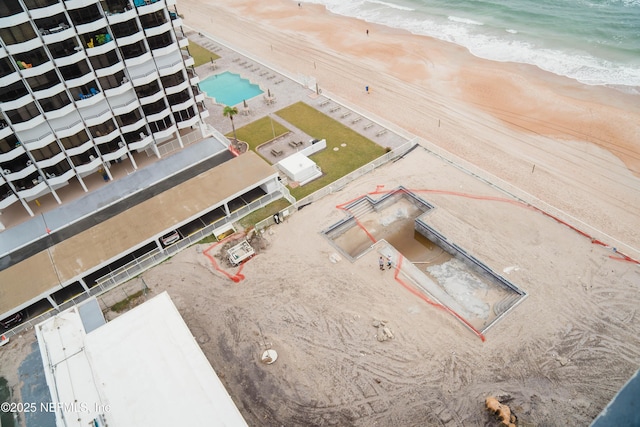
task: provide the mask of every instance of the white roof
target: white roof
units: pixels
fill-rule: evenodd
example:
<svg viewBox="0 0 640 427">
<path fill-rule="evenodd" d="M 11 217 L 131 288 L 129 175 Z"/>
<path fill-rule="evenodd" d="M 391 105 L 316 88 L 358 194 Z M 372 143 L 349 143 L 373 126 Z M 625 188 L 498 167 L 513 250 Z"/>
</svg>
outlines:
<svg viewBox="0 0 640 427">
<path fill-rule="evenodd" d="M 289 156 L 282 160 L 278 163 L 281 168 L 285 170 L 285 174 L 287 171 L 294 176 L 301 171 L 304 171 L 310 168 L 314 168 L 316 164 L 310 159 L 302 153 L 298 152 Z"/>
<path fill-rule="evenodd" d="M 77 309 L 72 308 L 38 325 L 36 330 L 42 353 L 45 372 L 54 403 L 61 402 L 63 407 L 56 416 L 58 426 L 86 426 L 96 418 L 100 427 L 106 423 L 110 427 L 130 426 L 143 427 L 157 427 L 183 425 L 230 426 L 247 426 L 243 418 L 187 327 L 168 294 L 165 292 L 85 335 Z M 88 408 L 77 407 L 65 412 L 64 404 L 76 401 Z"/>
</svg>

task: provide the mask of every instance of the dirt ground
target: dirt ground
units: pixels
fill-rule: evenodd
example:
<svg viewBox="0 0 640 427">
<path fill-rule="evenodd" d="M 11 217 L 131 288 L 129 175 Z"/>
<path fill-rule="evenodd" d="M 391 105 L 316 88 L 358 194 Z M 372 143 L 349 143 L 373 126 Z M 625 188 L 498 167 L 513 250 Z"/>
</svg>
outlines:
<svg viewBox="0 0 640 427">
<path fill-rule="evenodd" d="M 244 279 L 236 284 L 215 270 L 203 253 L 207 246 L 191 248 L 144 275 L 146 283 L 154 290 L 167 289 L 210 361 L 250 425 L 355 425 L 359 426 L 492 425 L 498 424 L 484 409 L 484 398 L 494 394 L 510 404 L 521 425 L 588 425 L 637 368 L 640 352 L 637 338 L 640 328 L 634 294 L 640 275 L 638 265 L 610 258 L 616 254 L 536 211 L 516 204 L 454 195 L 462 192 L 476 196 L 505 197 L 501 193 L 418 149 L 402 160 L 373 172 L 339 192 L 310 205 L 264 233 L 267 247 L 243 266 Z M 420 195 L 437 207 L 429 216 L 430 224 L 529 294 L 527 298 L 487 332 L 485 343 L 449 314 L 425 303 L 396 282 L 392 271 L 378 269 L 378 251 L 371 251 L 353 263 L 342 257 L 320 232 L 346 215 L 335 206 L 384 185 L 388 191 L 400 185 L 427 190 Z M 374 320 L 386 320 L 395 338 L 382 342 L 377 341 Z M 280 357 L 273 365 L 260 364 L 260 355 L 265 348 L 274 348 Z"/>
<path fill-rule="evenodd" d="M 193 247 L 143 275 L 154 293 L 167 289 L 200 345 L 250 425 L 354 425 L 359 426 L 498 425 L 484 409 L 484 398 L 494 394 L 510 405 L 522 425 L 588 425 L 638 367 L 640 347 L 636 338 L 640 332 L 635 296 L 640 277 L 639 265 L 620 260 L 612 249 L 593 244 L 590 239 L 544 215 L 518 204 L 491 199 L 507 196 L 420 149 L 400 161 L 378 169 L 338 192 L 304 208 L 263 234 L 264 248 L 242 268 L 243 281 L 235 283 L 215 269 L 203 253 L 209 246 Z M 375 189 L 380 184 L 388 191 L 400 185 L 420 191 L 420 196 L 437 207 L 429 216 L 429 224 L 529 294 L 527 298 L 487 332 L 485 343 L 449 314 L 422 301 L 395 281 L 393 271 L 378 269 L 378 252 L 374 249 L 353 263 L 342 257 L 320 232 L 346 215 L 335 206 Z M 373 321 L 384 320 L 395 338 L 380 343 Z M 280 357 L 273 365 L 260 364 L 260 356 L 266 348 L 274 348 Z"/>
<path fill-rule="evenodd" d="M 150 289 L 149 297 L 166 289 L 250 426 L 353 426 L 498 425 L 484 407 L 484 399 L 492 394 L 511 406 L 521 426 L 588 425 L 639 366 L 640 352 L 636 296 L 640 275 L 638 264 L 620 260 L 616 253 L 537 211 L 510 200 L 507 195 L 420 148 L 399 161 L 382 167 L 342 189 L 300 210 L 252 241 L 258 254 L 243 266 L 238 283 L 216 270 L 205 252 L 214 255 L 220 246 L 195 245 L 141 276 Z M 526 299 L 486 332 L 484 342 L 450 314 L 426 303 L 399 284 L 392 271 L 378 269 L 379 252 L 375 248 L 351 263 L 320 232 L 347 215 L 336 206 L 374 190 L 392 190 L 402 184 L 436 207 L 428 213 L 428 224 L 529 294 Z M 0 372 L 14 386 L 21 384 L 15 373 L 34 338 L 28 331 L 0 351 Z M 267 347 L 278 351 L 278 360 L 270 366 L 260 362 L 260 356 Z M 380 343 L 375 322 L 383 320 L 394 337 Z M 239 271 L 219 263 L 231 277 Z"/>
</svg>

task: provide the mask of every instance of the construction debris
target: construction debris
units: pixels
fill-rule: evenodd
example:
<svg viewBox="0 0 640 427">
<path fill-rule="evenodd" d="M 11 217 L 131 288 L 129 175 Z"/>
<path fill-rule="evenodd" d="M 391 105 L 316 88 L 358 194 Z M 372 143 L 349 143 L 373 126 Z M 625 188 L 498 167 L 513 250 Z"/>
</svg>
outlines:
<svg viewBox="0 0 640 427">
<path fill-rule="evenodd" d="M 486 403 L 486 408 L 499 418 L 502 426 L 509 427 L 516 427 L 516 417 L 511 412 L 509 406 L 502 404 L 494 397 L 491 396 L 486 398 L 485 405 Z"/>
<path fill-rule="evenodd" d="M 374 320 L 372 325 L 378 329 L 376 337 L 379 342 L 387 341 L 387 340 L 395 338 L 392 332 L 386 325 L 387 321 L 381 320 Z"/>
</svg>

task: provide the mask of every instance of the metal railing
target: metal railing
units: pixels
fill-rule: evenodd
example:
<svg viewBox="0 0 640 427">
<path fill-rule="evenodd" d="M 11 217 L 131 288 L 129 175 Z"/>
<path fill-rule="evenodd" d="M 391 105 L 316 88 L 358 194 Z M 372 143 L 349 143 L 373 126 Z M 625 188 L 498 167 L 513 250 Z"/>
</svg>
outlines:
<svg viewBox="0 0 640 427">
<path fill-rule="evenodd" d="M 266 195 L 259 199 L 233 212 L 228 216 L 206 226 L 190 235 L 163 249 L 158 248 L 134 260 L 102 277 L 97 280 L 98 286 L 106 287 L 110 288 L 129 280 L 139 275 L 148 269 L 160 263 L 186 248 L 200 241 L 213 233 L 213 231 L 225 225 L 233 222 L 247 215 L 253 211 L 267 205 L 273 201 L 286 196 L 283 187 L 280 190 Z"/>
</svg>

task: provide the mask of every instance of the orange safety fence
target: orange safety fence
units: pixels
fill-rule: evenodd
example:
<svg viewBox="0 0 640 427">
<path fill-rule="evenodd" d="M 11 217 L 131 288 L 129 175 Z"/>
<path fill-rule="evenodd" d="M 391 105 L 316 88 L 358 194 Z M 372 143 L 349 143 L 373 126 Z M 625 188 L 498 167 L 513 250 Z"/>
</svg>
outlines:
<svg viewBox="0 0 640 427">
<path fill-rule="evenodd" d="M 609 255 L 609 258 L 616 260 L 629 262 L 640 265 L 640 260 L 637 260 L 621 252 L 614 247 L 605 243 L 554 215 L 534 206 L 524 202 L 503 197 L 487 196 L 481 196 L 467 193 L 445 190 L 421 189 L 383 190 L 384 185 L 377 185 L 376 190 L 368 193 L 369 195 L 378 194 L 386 194 L 399 191 L 406 192 L 420 193 L 441 194 L 467 198 L 478 200 L 497 201 L 495 202 L 509 203 L 517 206 L 536 211 L 546 216 L 567 227 L 590 240 L 593 244 L 597 244 L 612 250 L 617 255 Z M 351 212 L 345 206 L 362 197 L 361 196 L 336 206 L 337 208 Z M 354 217 L 357 223 L 365 232 L 370 239 L 375 243 L 376 239 L 359 223 L 358 219 Z"/>
<path fill-rule="evenodd" d="M 450 308 L 444 305 L 434 301 L 429 298 L 423 293 L 407 283 L 400 278 L 399 275 L 404 257 L 400 254 L 398 254 L 398 260 L 394 275 L 394 279 L 406 289 L 429 304 L 445 311 L 449 313 L 455 317 L 471 330 L 484 342 L 486 337 L 466 320 L 466 319 Z"/>
<path fill-rule="evenodd" d="M 239 237 L 234 234 L 225 238 L 224 239 L 213 244 L 203 251 L 203 254 L 209 259 L 215 270 L 219 272 L 227 277 L 234 282 L 237 283 L 246 278 L 242 273 L 245 263 L 253 258 L 250 258 L 241 263 L 238 268 L 234 275 L 228 272 L 219 265 L 214 256 L 209 253 L 217 246 L 223 243 L 232 238 L 236 239 Z M 247 234 L 243 233 L 240 236 L 240 238 L 244 237 Z"/>
<path fill-rule="evenodd" d="M 640 261 L 634 259 L 622 253 L 615 248 L 591 236 L 587 233 L 559 218 L 541 209 L 521 201 L 511 199 L 502 197 L 488 196 L 481 196 L 467 193 L 445 190 L 423 189 L 404 189 L 384 190 L 384 185 L 377 185 L 375 190 L 366 194 L 373 195 L 386 194 L 396 192 L 407 192 L 420 193 L 441 194 L 480 200 L 494 201 L 504 203 L 509 203 L 521 207 L 539 212 L 576 232 L 585 237 L 589 238 L 593 244 L 598 244 L 604 247 L 612 249 L 618 256 L 610 255 L 610 259 L 625 261 L 640 264 Z M 398 254 L 399 258 L 394 277 L 403 287 L 429 304 L 444 310 L 451 314 L 462 322 L 485 342 L 485 338 L 483 334 L 474 327 L 464 318 L 453 310 L 446 306 L 431 300 L 424 294 L 402 280 L 399 276 L 400 269 L 402 264 L 403 256 Z M 373 243 L 377 242 L 376 238 L 372 235 L 353 213 L 346 206 L 363 197 L 359 196 L 336 206 L 336 208 L 349 212 L 355 220 L 357 225 L 362 229 Z"/>
</svg>

